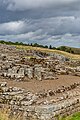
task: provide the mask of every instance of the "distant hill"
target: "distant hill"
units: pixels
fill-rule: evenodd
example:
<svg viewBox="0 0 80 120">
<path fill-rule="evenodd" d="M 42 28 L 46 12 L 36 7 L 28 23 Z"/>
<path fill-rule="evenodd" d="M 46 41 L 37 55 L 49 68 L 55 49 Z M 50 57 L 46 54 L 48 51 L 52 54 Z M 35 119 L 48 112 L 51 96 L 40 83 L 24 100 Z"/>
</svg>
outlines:
<svg viewBox="0 0 80 120">
<path fill-rule="evenodd" d="M 57 51 L 55 50 L 60 51 L 68 52 L 68 53 L 80 55 L 80 48 L 75 48 L 66 46 L 62 46 L 58 47 L 57 48 L 50 45 L 51 46 L 44 45 L 46 46 L 42 45 L 41 45 L 37 43 L 32 44 L 34 43 L 28 44 L 27 44 L 20 42 L 14 42 L 1 40 L 0 43 L 0 44 L 13 45 L 19 46 L 17 45 L 22 46 L 27 46 L 28 48 L 31 47 L 35 47 L 36 48 L 37 46 L 40 50 L 40 48 L 44 48 L 48 50 L 50 49 L 53 50 Z"/>
<path fill-rule="evenodd" d="M 61 46 L 55 49 L 63 51 L 74 54 L 79 54 L 80 56 L 80 48 L 76 48 L 65 46 Z"/>
</svg>

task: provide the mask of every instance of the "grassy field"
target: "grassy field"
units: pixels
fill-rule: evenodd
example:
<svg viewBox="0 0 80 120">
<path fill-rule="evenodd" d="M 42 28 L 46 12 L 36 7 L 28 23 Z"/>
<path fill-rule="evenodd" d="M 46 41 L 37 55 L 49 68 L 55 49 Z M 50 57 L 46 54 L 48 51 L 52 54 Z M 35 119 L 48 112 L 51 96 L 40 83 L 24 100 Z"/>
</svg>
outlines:
<svg viewBox="0 0 80 120">
<path fill-rule="evenodd" d="M 19 49 L 32 50 L 34 50 L 48 53 L 51 52 L 52 53 L 56 53 L 62 55 L 63 55 L 72 59 L 79 60 L 80 60 L 80 55 L 74 54 L 73 54 L 66 52 L 58 50 L 54 50 L 46 48 L 35 47 L 29 46 L 16 45 L 16 48 Z"/>
</svg>

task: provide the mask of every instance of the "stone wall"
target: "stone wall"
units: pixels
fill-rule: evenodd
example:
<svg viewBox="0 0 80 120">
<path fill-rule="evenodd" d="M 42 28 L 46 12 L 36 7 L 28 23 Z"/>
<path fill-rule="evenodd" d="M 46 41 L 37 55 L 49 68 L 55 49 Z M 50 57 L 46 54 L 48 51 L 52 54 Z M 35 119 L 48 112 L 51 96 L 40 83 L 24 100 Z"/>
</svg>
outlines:
<svg viewBox="0 0 80 120">
<path fill-rule="evenodd" d="M 16 49 L 16 47 L 7 45 L 0 45 L 0 75 L 13 79 L 18 79 L 22 80 L 26 77 L 30 79 L 45 80 L 49 79 L 48 80 L 52 79 L 53 80 L 57 78 L 56 75 L 61 75 L 66 74 L 64 75 L 72 74 L 70 75 L 80 76 L 80 61 L 71 60 L 62 55 L 51 53 L 44 53 L 39 51 L 33 50 L 28 50 Z"/>
<path fill-rule="evenodd" d="M 50 90 L 46 92 L 40 92 L 35 94 L 29 91 L 27 91 L 23 89 L 15 87 L 8 87 L 6 82 L 2 82 L 1 84 L 0 82 L 0 106 L 2 105 L 6 105 L 10 106 L 11 109 L 11 112 L 14 114 L 16 112 L 17 113 L 16 114 L 22 111 L 23 115 L 23 120 L 27 120 L 31 118 L 35 118 L 39 120 L 50 120 L 48 119 L 54 120 L 56 119 L 56 115 L 57 116 L 69 115 L 75 112 L 80 111 L 80 83 L 75 83 L 67 87 L 63 86 L 61 88 L 57 89 L 54 91 Z M 48 100 L 47 97 L 50 98 L 48 97 L 52 98 Z M 12 112 L 13 111 L 15 111 L 15 112 Z"/>
<path fill-rule="evenodd" d="M 2 76 L 11 78 L 12 79 L 18 79 L 28 77 L 30 79 L 35 79 L 40 80 L 45 79 L 43 80 L 48 79 L 52 79 L 56 78 L 56 74 L 54 72 L 50 72 L 48 67 L 47 69 L 42 67 L 42 65 L 37 64 L 33 66 L 25 65 L 18 65 L 11 67 L 13 68 L 8 68 L 8 69 L 2 72 Z"/>
</svg>

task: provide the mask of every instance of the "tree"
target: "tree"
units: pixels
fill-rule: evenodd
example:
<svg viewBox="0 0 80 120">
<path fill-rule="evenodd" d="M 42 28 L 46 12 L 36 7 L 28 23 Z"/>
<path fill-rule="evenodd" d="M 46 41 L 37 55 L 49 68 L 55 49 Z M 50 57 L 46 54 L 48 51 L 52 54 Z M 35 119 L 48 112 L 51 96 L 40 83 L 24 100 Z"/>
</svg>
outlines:
<svg viewBox="0 0 80 120">
<path fill-rule="evenodd" d="M 61 45 L 60 50 L 65 51 L 66 49 L 66 47 L 65 46 L 62 46 Z"/>
<path fill-rule="evenodd" d="M 33 46 L 32 42 L 31 45 L 32 46 Z"/>
<path fill-rule="evenodd" d="M 50 44 L 49 49 L 52 49 L 52 46 Z"/>
<path fill-rule="evenodd" d="M 45 44 L 44 48 L 48 48 L 47 44 L 46 46 Z"/>
<path fill-rule="evenodd" d="M 56 48 L 57 47 L 53 47 L 51 48 L 55 50 Z"/>
</svg>

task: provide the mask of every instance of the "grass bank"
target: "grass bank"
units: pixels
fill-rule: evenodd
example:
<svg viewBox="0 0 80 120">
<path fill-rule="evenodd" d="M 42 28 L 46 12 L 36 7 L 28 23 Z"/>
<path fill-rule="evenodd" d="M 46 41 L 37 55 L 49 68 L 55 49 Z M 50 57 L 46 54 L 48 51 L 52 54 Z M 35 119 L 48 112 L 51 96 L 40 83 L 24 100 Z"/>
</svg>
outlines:
<svg viewBox="0 0 80 120">
<path fill-rule="evenodd" d="M 80 55 L 68 53 L 63 51 L 50 49 L 46 48 L 36 47 L 28 46 L 16 45 L 16 48 L 19 49 L 32 50 L 34 50 L 48 53 L 51 52 L 52 53 L 56 53 L 62 55 L 63 55 L 70 58 L 70 59 L 79 60 L 80 60 Z"/>
</svg>

